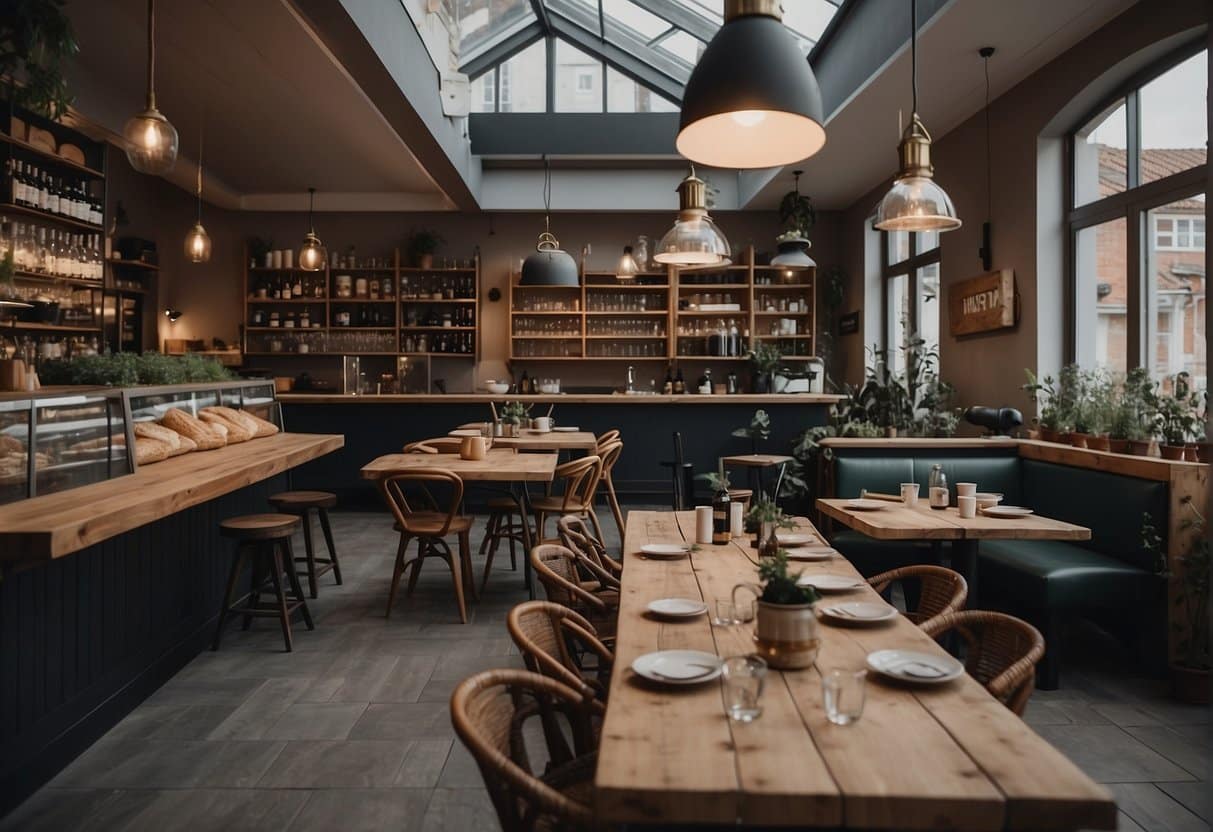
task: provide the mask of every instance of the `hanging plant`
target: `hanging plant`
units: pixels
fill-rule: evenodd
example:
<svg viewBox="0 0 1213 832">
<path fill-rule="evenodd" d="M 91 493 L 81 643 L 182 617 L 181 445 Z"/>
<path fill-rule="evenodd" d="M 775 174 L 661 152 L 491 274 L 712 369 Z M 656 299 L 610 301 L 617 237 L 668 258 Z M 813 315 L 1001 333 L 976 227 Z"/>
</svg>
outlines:
<svg viewBox="0 0 1213 832">
<path fill-rule="evenodd" d="M 782 238 L 807 238 L 816 221 L 816 211 L 811 202 L 811 198 L 800 193 L 799 188 L 799 179 L 803 172 L 794 170 L 795 188 L 782 197 L 779 209 L 780 220 L 786 230 Z"/>
<path fill-rule="evenodd" d="M 70 20 L 64 10 L 65 0 L 5 0 L 0 18 L 0 74 L 9 77 L 9 94 L 12 101 L 21 107 L 55 121 L 66 113 L 73 101 L 63 70 L 63 62 L 79 51 Z M 19 77 L 22 82 L 19 86 L 16 82 Z"/>
</svg>

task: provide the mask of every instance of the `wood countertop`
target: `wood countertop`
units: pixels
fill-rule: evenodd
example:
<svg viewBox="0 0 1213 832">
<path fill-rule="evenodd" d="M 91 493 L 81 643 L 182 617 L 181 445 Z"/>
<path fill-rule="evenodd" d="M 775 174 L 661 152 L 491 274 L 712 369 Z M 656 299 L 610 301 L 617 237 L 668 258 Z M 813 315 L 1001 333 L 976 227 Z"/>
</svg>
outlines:
<svg viewBox="0 0 1213 832">
<path fill-rule="evenodd" d="M 197 451 L 140 468 L 136 473 L 60 492 L 0 506 L 0 562 L 47 560 L 61 557 L 180 511 L 263 480 L 344 447 L 343 435 L 283 433 L 209 451 Z"/>
<path fill-rule="evenodd" d="M 464 394 L 444 394 L 345 395 L 328 393 L 287 393 L 276 396 L 284 404 L 431 404 L 485 404 L 492 402 L 520 401 L 524 403 L 585 404 L 614 404 L 709 405 L 718 404 L 773 405 L 777 404 L 830 405 L 841 399 L 839 395 L 797 393 L 793 394 L 673 395 L 575 394 L 501 395 L 484 393 Z"/>
</svg>

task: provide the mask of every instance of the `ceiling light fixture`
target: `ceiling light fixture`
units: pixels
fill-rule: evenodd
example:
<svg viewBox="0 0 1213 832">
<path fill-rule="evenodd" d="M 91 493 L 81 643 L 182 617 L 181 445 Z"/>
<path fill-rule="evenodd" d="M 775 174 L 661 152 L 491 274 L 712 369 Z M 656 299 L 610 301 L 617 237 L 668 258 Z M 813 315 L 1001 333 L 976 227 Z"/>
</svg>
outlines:
<svg viewBox="0 0 1213 832">
<path fill-rule="evenodd" d="M 624 247 L 623 252 L 616 269 L 616 278 L 619 283 L 630 284 L 635 282 L 636 276 L 640 270 L 634 255 L 634 249 L 630 244 Z"/>
<path fill-rule="evenodd" d="M 957 229 L 962 224 L 948 195 L 933 179 L 933 167 L 930 160 L 931 138 L 918 115 L 918 94 L 916 40 L 917 28 L 917 0 L 911 0 L 911 18 L 912 82 L 913 104 L 912 116 L 899 144 L 900 170 L 891 188 L 879 204 L 874 225 L 878 230 L 889 231 L 922 232 L 927 231 L 945 232 Z"/>
<path fill-rule="evenodd" d="M 180 310 L 170 307 L 164 310 L 165 317 L 172 323 L 174 323 L 181 318 L 183 314 Z"/>
<path fill-rule="evenodd" d="M 728 241 L 708 214 L 706 206 L 706 183 L 696 175 L 693 165 L 689 174 L 679 185 L 680 210 L 673 228 L 667 232 L 658 244 L 653 259 L 657 262 L 682 266 L 723 266 L 731 263 L 731 249 Z"/>
<path fill-rule="evenodd" d="M 545 230 L 539 236 L 535 252 L 526 258 L 522 265 L 520 282 L 521 286 L 579 286 L 580 282 L 577 264 L 569 254 L 561 249 L 559 241 L 550 230 L 551 180 L 550 164 L 545 154 L 543 158 L 544 166 L 544 188 Z"/>
<path fill-rule="evenodd" d="M 985 105 L 984 109 L 986 152 L 986 169 L 987 207 L 986 218 L 982 226 L 982 244 L 978 254 L 983 264 L 983 269 L 987 272 L 992 271 L 992 230 L 991 226 L 992 208 L 992 163 L 991 148 L 989 59 L 995 52 L 995 47 L 987 46 L 979 49 L 978 55 L 983 59 L 985 83 Z"/>
<path fill-rule="evenodd" d="M 203 168 L 203 135 L 200 127 L 197 170 L 196 189 L 197 212 L 195 224 L 185 239 L 184 247 L 185 255 L 191 263 L 204 263 L 210 261 L 212 250 L 211 239 L 201 223 Z"/>
<path fill-rule="evenodd" d="M 808 230 L 814 221 L 816 215 L 809 199 L 801 196 L 799 189 L 799 180 L 804 171 L 796 170 L 794 174 L 794 191 L 785 196 L 781 208 L 781 215 L 787 214 L 790 228 L 776 239 L 778 254 L 771 259 L 771 265 L 781 267 L 791 272 L 815 268 L 817 264 L 808 253 L 811 243 L 807 236 Z"/>
<path fill-rule="evenodd" d="M 724 22 L 703 53 L 685 87 L 676 146 L 680 154 L 694 162 L 715 167 L 750 169 L 786 165 L 809 157 L 821 150 L 826 140 L 821 92 L 812 70 L 791 32 L 783 25 L 781 0 L 724 0 Z"/>
<path fill-rule="evenodd" d="M 130 163 L 137 171 L 147 174 L 165 174 L 174 167 L 178 151 L 178 132 L 156 107 L 154 83 L 155 41 L 155 0 L 148 0 L 147 94 L 145 110 L 130 118 L 124 126 L 123 134 L 127 157 Z"/>
<path fill-rule="evenodd" d="M 324 269 L 328 258 L 326 249 L 314 231 L 313 213 L 315 188 L 309 187 L 308 231 L 305 236 L 298 258 L 299 268 L 305 271 L 315 272 Z"/>
</svg>

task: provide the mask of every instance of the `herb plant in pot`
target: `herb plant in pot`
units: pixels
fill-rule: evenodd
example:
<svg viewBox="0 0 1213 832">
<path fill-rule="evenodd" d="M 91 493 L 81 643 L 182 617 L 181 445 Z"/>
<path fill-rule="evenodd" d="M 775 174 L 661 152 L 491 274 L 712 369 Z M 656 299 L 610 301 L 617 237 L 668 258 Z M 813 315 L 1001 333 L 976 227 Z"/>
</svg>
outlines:
<svg viewBox="0 0 1213 832">
<path fill-rule="evenodd" d="M 733 437 L 750 440 L 751 453 L 757 455 L 759 443 L 768 440 L 771 434 L 771 424 L 769 416 L 765 410 L 759 409 L 755 413 L 748 426 L 736 428 L 731 432 Z"/>
<path fill-rule="evenodd" d="M 1081 377 L 1079 399 L 1076 410 L 1076 435 L 1081 429 L 1086 447 L 1093 450 L 1110 451 L 1109 431 L 1112 419 L 1113 386 L 1107 375 L 1098 369 L 1090 372 L 1084 372 Z M 1072 444 L 1076 444 L 1073 437 Z"/>
<path fill-rule="evenodd" d="M 1146 368 L 1139 367 L 1127 372 L 1114 399 L 1110 427 L 1110 451 L 1143 456 L 1149 454 L 1152 427 L 1156 419 L 1156 412 L 1153 405 L 1155 384 L 1151 379 Z"/>
<path fill-rule="evenodd" d="M 407 251 L 410 261 L 417 267 L 423 269 L 432 269 L 434 256 L 445 240 L 435 231 L 426 229 L 419 229 L 411 232 L 407 244 Z"/>
<path fill-rule="evenodd" d="M 753 373 L 753 382 L 754 392 L 758 394 L 765 394 L 773 392 L 774 378 L 782 363 L 782 354 L 775 344 L 768 341 L 758 343 L 748 354 Z"/>
<path fill-rule="evenodd" d="M 742 583 L 733 588 L 734 604 L 738 603 L 738 590 L 746 590 L 757 596 L 756 628 L 754 638 L 758 654 L 771 666 L 783 670 L 803 669 L 812 665 L 816 658 L 820 642 L 817 622 L 813 608 L 818 599 L 817 593 L 810 587 L 803 587 L 796 584 L 800 574 L 789 574 L 787 552 L 778 549 L 773 555 L 761 559 L 759 566 L 759 578 L 762 584 Z"/>
<path fill-rule="evenodd" d="M 512 401 L 504 404 L 501 409 L 500 414 L 503 428 L 502 435 L 507 438 L 517 436 L 522 422 L 527 417 L 528 407 L 519 401 Z"/>
<path fill-rule="evenodd" d="M 1038 405 L 1039 413 L 1035 421 L 1038 426 L 1039 438 L 1044 441 L 1053 442 L 1058 441 L 1058 416 L 1056 402 L 1055 382 L 1051 376 L 1037 377 L 1034 371 L 1024 368 L 1028 381 L 1022 388 L 1029 393 L 1032 401 Z"/>
<path fill-rule="evenodd" d="M 1160 445 L 1160 453 L 1165 460 L 1183 461 L 1187 454 L 1187 443 L 1194 435 L 1197 428 L 1197 409 L 1199 400 L 1197 395 L 1191 392 L 1190 377 L 1187 372 L 1181 372 L 1174 377 L 1171 393 L 1157 397 L 1158 427 L 1163 444 Z"/>
</svg>

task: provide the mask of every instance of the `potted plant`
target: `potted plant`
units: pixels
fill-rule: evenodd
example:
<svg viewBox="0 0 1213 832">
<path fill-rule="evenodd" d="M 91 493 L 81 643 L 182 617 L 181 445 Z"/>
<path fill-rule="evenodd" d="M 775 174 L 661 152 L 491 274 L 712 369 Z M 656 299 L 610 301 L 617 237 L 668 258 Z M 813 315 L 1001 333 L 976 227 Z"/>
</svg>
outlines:
<svg viewBox="0 0 1213 832">
<path fill-rule="evenodd" d="M 1198 395 L 1192 392 L 1190 386 L 1190 375 L 1186 372 L 1181 372 L 1174 377 L 1171 392 L 1157 397 L 1157 421 L 1159 434 L 1164 443 L 1160 445 L 1160 453 L 1164 459 L 1179 461 L 1184 460 L 1187 453 L 1187 441 L 1194 436 L 1197 424 Z"/>
<path fill-rule="evenodd" d="M 771 432 L 771 424 L 769 416 L 765 410 L 760 409 L 755 412 L 748 426 L 736 428 L 732 432 L 732 436 L 738 438 L 749 439 L 752 454 L 757 455 L 759 442 L 769 439 Z"/>
<path fill-rule="evenodd" d="M 742 583 L 734 587 L 733 596 L 736 604 L 738 590 L 748 590 L 757 596 L 756 628 L 754 638 L 758 654 L 773 667 L 785 670 L 799 669 L 812 666 L 816 658 L 820 642 L 817 629 L 818 625 L 813 608 L 818 599 L 817 593 L 810 587 L 801 586 L 796 582 L 800 574 L 789 574 L 787 552 L 779 549 L 769 556 L 760 559 L 758 576 L 762 584 Z"/>
<path fill-rule="evenodd" d="M 1188 446 L 1194 451 L 1194 458 L 1190 457 L 1191 460 L 1208 464 L 1213 462 L 1213 442 L 1210 441 L 1208 433 L 1207 409 L 1208 403 L 1208 392 L 1206 389 L 1198 398 L 1199 406 L 1195 414 L 1196 422 L 1195 435 L 1199 439 Z"/>
<path fill-rule="evenodd" d="M 753 370 L 753 382 L 754 392 L 758 394 L 765 394 L 773 391 L 774 376 L 782 364 L 782 354 L 774 342 L 761 341 L 749 353 L 749 360 Z"/>
<path fill-rule="evenodd" d="M 1059 372 L 1054 400 L 1057 420 L 1057 441 L 1066 444 L 1072 444 L 1072 437 L 1077 419 L 1082 383 L 1082 373 L 1077 364 L 1062 366 Z"/>
<path fill-rule="evenodd" d="M 1153 385 L 1147 369 L 1139 367 L 1129 371 L 1114 389 L 1109 416 L 1109 448 L 1112 452 L 1144 455 L 1148 454 L 1150 443 L 1150 428 L 1155 418 L 1149 406 Z"/>
<path fill-rule="evenodd" d="M 1058 417 L 1056 401 L 1056 392 L 1054 379 L 1050 376 L 1038 378 L 1032 370 L 1024 368 L 1028 381 L 1022 388 L 1029 393 L 1031 400 L 1038 405 L 1039 413 L 1035 420 L 1038 426 L 1039 438 L 1044 441 L 1053 442 L 1058 441 Z"/>
<path fill-rule="evenodd" d="M 409 236 L 406 248 L 409 259 L 417 267 L 423 269 L 433 269 L 433 258 L 438 249 L 444 244 L 444 240 L 436 231 L 425 229 L 412 230 Z"/>
<path fill-rule="evenodd" d="M 508 437 L 516 436 L 523 421 L 529 412 L 529 407 L 518 401 L 511 401 L 504 404 L 501 409 L 500 416 L 503 426 L 503 436 Z"/>
<path fill-rule="evenodd" d="M 1075 431 L 1071 438 L 1072 444 L 1094 450 L 1106 451 L 1110 450 L 1109 431 L 1112 419 L 1113 385 L 1106 374 L 1098 369 L 1080 374 L 1079 395 L 1075 410 Z"/>
<path fill-rule="evenodd" d="M 57 120 L 66 113 L 73 101 L 62 66 L 65 61 L 75 55 L 79 49 L 63 0 L 21 0 L 4 4 L 5 13 L 0 18 L 0 75 L 9 78 L 9 100 L 17 105 L 52 120 Z M 15 81 L 19 76 L 24 80 L 19 87 Z"/>
</svg>

